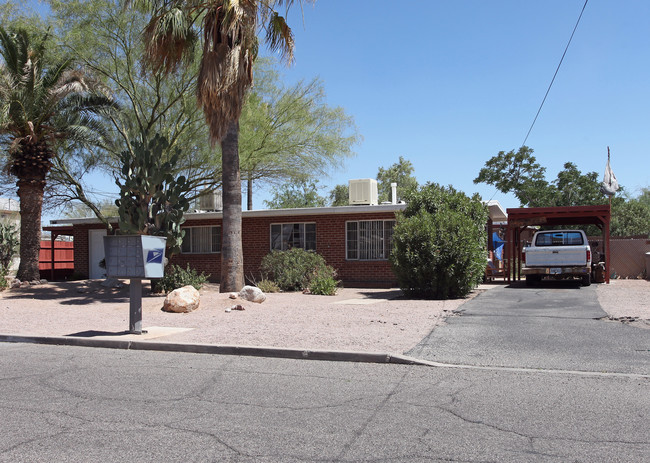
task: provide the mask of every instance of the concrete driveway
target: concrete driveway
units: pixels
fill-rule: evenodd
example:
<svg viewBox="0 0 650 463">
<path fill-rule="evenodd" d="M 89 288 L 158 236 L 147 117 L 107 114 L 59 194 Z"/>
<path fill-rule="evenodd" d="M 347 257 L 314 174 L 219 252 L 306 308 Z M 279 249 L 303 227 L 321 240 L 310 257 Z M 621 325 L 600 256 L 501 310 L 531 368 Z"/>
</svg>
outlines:
<svg viewBox="0 0 650 463">
<path fill-rule="evenodd" d="M 608 320 L 597 299 L 595 286 L 582 287 L 572 282 L 544 282 L 539 286 L 530 288 L 518 282 L 511 285 L 491 289 L 463 305 L 444 325 L 440 326 L 407 354 L 414 357 L 444 363 L 492 367 L 505 367 L 600 372 L 650 374 L 650 330 L 639 328 Z"/>
</svg>

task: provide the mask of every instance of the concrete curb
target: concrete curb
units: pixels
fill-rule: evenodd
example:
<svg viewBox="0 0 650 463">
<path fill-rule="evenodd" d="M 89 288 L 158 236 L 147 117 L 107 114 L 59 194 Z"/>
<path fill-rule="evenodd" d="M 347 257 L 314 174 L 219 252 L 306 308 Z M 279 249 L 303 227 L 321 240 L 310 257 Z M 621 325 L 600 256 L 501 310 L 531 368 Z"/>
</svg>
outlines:
<svg viewBox="0 0 650 463">
<path fill-rule="evenodd" d="M 69 346 L 132 350 L 139 350 L 211 354 L 296 359 L 369 363 L 388 363 L 393 364 L 424 365 L 431 366 L 429 362 L 423 361 L 399 354 L 371 352 L 361 352 L 326 350 L 296 349 L 268 347 L 203 344 L 189 344 L 147 341 L 92 339 L 81 337 L 0 335 L 0 342 L 11 343 L 24 343 Z"/>
<path fill-rule="evenodd" d="M 0 342 L 9 343 L 22 343 L 132 350 L 193 353 L 219 355 L 249 356 L 275 358 L 366 363 L 414 365 L 440 368 L 527 373 L 571 375 L 594 377 L 619 377 L 636 379 L 649 380 L 650 375 L 633 373 L 601 372 L 523 368 L 519 367 L 487 366 L 451 364 L 419 359 L 401 354 L 370 352 L 337 351 L 267 347 L 203 344 L 189 344 L 146 341 L 94 339 L 79 337 L 36 336 L 6 335 L 0 334 Z"/>
</svg>

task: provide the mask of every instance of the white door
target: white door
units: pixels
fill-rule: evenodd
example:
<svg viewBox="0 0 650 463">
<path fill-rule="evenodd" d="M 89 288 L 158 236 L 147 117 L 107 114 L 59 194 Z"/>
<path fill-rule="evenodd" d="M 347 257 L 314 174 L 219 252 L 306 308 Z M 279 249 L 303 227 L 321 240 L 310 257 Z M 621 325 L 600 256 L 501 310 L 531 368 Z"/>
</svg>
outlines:
<svg viewBox="0 0 650 463">
<path fill-rule="evenodd" d="M 89 230 L 89 279 L 100 279 L 105 278 L 106 269 L 99 267 L 100 261 L 105 257 L 103 237 L 106 236 L 107 232 L 104 228 L 99 230 Z"/>
</svg>

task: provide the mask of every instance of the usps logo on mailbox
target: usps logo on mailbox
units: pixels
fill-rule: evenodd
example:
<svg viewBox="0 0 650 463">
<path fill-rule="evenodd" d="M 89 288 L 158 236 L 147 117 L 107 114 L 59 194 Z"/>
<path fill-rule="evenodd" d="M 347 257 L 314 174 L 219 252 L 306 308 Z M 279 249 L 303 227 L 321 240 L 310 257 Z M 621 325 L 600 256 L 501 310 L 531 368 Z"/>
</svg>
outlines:
<svg viewBox="0 0 650 463">
<path fill-rule="evenodd" d="M 157 249 L 149 250 L 148 252 L 147 259 L 147 263 L 162 263 L 163 259 L 164 252 L 164 248 L 160 248 L 162 249 Z"/>
</svg>

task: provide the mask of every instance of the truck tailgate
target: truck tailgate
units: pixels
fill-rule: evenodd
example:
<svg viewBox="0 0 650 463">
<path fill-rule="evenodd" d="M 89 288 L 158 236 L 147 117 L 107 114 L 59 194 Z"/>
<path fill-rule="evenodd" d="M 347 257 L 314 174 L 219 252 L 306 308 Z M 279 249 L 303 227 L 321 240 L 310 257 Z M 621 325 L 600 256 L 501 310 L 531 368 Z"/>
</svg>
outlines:
<svg viewBox="0 0 650 463">
<path fill-rule="evenodd" d="M 532 248 L 528 248 L 526 252 L 525 261 L 527 267 L 551 267 L 574 266 L 583 266 L 587 264 L 586 250 L 586 246 L 562 246 L 555 249 L 552 247 Z"/>
</svg>

